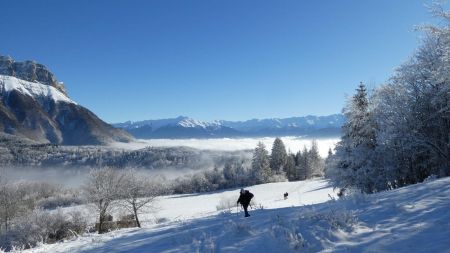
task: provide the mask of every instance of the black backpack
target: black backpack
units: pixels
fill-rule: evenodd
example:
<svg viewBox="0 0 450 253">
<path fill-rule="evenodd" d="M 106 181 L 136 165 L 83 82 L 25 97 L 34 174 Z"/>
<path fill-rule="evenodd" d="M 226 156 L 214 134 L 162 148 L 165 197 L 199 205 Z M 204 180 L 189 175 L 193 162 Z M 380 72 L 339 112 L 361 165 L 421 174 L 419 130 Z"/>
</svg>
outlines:
<svg viewBox="0 0 450 253">
<path fill-rule="evenodd" d="M 245 194 L 248 198 L 249 200 L 249 201 L 255 196 L 250 192 L 247 190 L 246 189 Z"/>
</svg>

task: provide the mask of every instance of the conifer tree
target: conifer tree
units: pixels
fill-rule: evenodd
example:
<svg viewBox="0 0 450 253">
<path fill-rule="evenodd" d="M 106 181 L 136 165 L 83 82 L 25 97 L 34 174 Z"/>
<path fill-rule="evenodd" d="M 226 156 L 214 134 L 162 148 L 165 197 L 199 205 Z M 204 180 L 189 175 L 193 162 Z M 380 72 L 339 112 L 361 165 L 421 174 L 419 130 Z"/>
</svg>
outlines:
<svg viewBox="0 0 450 253">
<path fill-rule="evenodd" d="M 286 176 L 287 177 L 289 181 L 293 181 L 297 179 L 296 170 L 295 155 L 291 153 L 290 152 L 287 156 L 285 168 Z"/>
<path fill-rule="evenodd" d="M 255 183 L 259 184 L 268 182 L 271 176 L 271 172 L 269 164 L 269 156 L 264 144 L 261 142 L 259 142 L 253 153 L 252 166 L 252 175 L 255 182 Z"/>
<path fill-rule="evenodd" d="M 270 167 L 274 173 L 279 174 L 286 170 L 284 169 L 286 163 L 287 155 L 284 143 L 283 142 L 280 138 L 276 138 L 274 141 L 272 148 L 270 159 Z"/>
<path fill-rule="evenodd" d="M 334 174 L 340 187 L 356 186 L 366 192 L 373 192 L 374 188 L 373 175 L 371 175 L 374 171 L 372 161 L 376 145 L 376 130 L 375 123 L 369 108 L 369 103 L 365 86 L 362 82 L 356 90 L 356 94 L 349 100 L 344 110 L 344 114 L 347 120 L 342 129 L 343 134 L 340 141 L 336 147 L 336 170 Z"/>
</svg>

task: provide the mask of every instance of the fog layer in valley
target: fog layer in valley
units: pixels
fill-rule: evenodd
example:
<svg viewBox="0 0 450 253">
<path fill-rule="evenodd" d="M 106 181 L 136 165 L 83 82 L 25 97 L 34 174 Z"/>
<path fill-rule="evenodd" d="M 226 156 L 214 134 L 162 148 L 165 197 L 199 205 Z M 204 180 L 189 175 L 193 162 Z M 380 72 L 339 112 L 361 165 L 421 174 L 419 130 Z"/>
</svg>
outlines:
<svg viewBox="0 0 450 253">
<path fill-rule="evenodd" d="M 140 149 L 148 146 L 159 147 L 166 147 L 183 146 L 206 150 L 220 150 L 224 151 L 245 150 L 254 149 L 259 141 L 263 142 L 270 153 L 270 151 L 275 137 L 263 137 L 261 138 L 231 138 L 209 139 L 156 139 L 146 140 L 140 139 L 135 142 L 127 143 L 114 143 L 113 146 L 117 148 L 130 149 Z M 288 137 L 280 137 L 286 146 L 286 150 L 295 153 L 302 149 L 305 145 L 308 149 L 310 148 L 312 139 L 299 137 L 290 136 Z M 330 138 L 326 139 L 316 139 L 318 143 L 320 155 L 325 158 L 327 155 L 329 148 L 333 148 L 339 140 L 339 138 Z"/>
<path fill-rule="evenodd" d="M 260 141 L 266 145 L 266 149 L 270 152 L 275 138 L 271 137 L 264 137 L 262 138 L 242 138 L 202 139 L 164 139 L 140 140 L 130 143 L 115 143 L 112 150 L 123 149 L 128 151 L 142 149 L 149 146 L 158 148 L 183 146 L 198 149 L 194 163 L 187 163 L 181 166 L 175 167 L 171 165 L 145 166 L 131 166 L 146 174 L 154 178 L 162 176 L 167 179 L 173 179 L 204 170 L 209 170 L 217 166 L 222 169 L 225 161 L 231 161 L 230 158 L 239 161 L 250 161 L 252 155 L 249 151 L 253 150 Z M 53 183 L 62 185 L 68 187 L 77 187 L 83 184 L 85 180 L 90 168 L 98 167 L 97 165 L 89 166 L 75 166 L 4 166 L 1 171 L 12 181 L 28 180 Z M 286 150 L 295 153 L 305 147 L 310 148 L 312 139 L 297 137 L 282 137 Z M 317 139 L 320 155 L 325 158 L 329 149 L 334 147 L 339 139 Z M 108 157 L 102 155 L 103 159 L 103 166 L 108 166 Z M 236 153 L 227 153 L 231 151 L 239 151 Z M 177 156 L 177 152 L 169 154 Z M 214 153 L 207 150 L 216 150 Z M 138 161 L 138 158 L 131 159 Z M 124 167 L 117 167 L 123 169 Z"/>
</svg>

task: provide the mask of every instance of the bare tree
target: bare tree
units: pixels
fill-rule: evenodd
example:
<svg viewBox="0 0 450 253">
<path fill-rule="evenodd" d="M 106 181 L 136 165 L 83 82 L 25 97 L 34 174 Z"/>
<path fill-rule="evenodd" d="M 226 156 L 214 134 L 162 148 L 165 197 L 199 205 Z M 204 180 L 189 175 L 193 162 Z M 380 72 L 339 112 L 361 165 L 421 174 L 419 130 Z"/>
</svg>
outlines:
<svg viewBox="0 0 450 253">
<path fill-rule="evenodd" d="M 99 233 L 107 232 L 106 231 L 103 226 L 109 212 L 113 206 L 114 202 L 120 197 L 119 190 L 123 181 L 123 174 L 117 172 L 117 171 L 110 168 L 100 168 L 91 170 L 86 184 L 84 190 L 87 200 L 94 205 L 99 214 Z"/>
<path fill-rule="evenodd" d="M 12 220 L 19 215 L 22 210 L 21 207 L 21 198 L 18 193 L 17 185 L 13 184 L 7 182 L 7 179 L 3 172 L 0 176 L 0 232 L 2 231 L 2 227 L 5 232 L 9 231 L 10 225 Z"/>
<path fill-rule="evenodd" d="M 121 202 L 125 208 L 133 214 L 135 218 L 137 226 L 141 227 L 140 221 L 138 215 L 140 213 L 151 206 L 159 192 L 156 184 L 152 183 L 148 177 L 141 175 L 139 175 L 137 171 L 133 169 L 129 169 L 123 173 L 123 181 L 120 188 L 120 192 Z"/>
</svg>

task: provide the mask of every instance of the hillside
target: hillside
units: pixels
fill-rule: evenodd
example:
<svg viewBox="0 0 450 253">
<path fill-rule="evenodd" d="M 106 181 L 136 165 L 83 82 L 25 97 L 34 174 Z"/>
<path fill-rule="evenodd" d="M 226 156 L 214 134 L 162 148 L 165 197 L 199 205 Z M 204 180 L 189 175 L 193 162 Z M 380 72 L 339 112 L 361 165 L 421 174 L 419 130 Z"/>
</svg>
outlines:
<svg viewBox="0 0 450 253">
<path fill-rule="evenodd" d="M 249 188 L 255 194 L 258 208 L 250 212 L 252 216 L 246 219 L 242 217 L 242 213 L 236 214 L 234 203 L 237 194 L 237 190 L 205 194 L 167 196 L 158 201 L 160 209 L 156 216 L 162 223 L 153 224 L 154 216 L 147 216 L 145 229 L 126 229 L 102 235 L 90 234 L 71 241 L 52 245 L 43 245 L 38 248 L 24 252 L 219 252 L 365 252 L 450 252 L 448 234 L 450 227 L 450 177 L 390 191 L 371 195 L 362 195 L 329 201 L 328 193 L 333 196 L 331 188 L 322 180 L 257 185 Z M 228 199 L 231 206 L 231 212 L 226 210 L 216 211 L 216 205 Z M 281 194 L 287 190 L 290 194 L 289 200 L 283 200 Z"/>
</svg>

